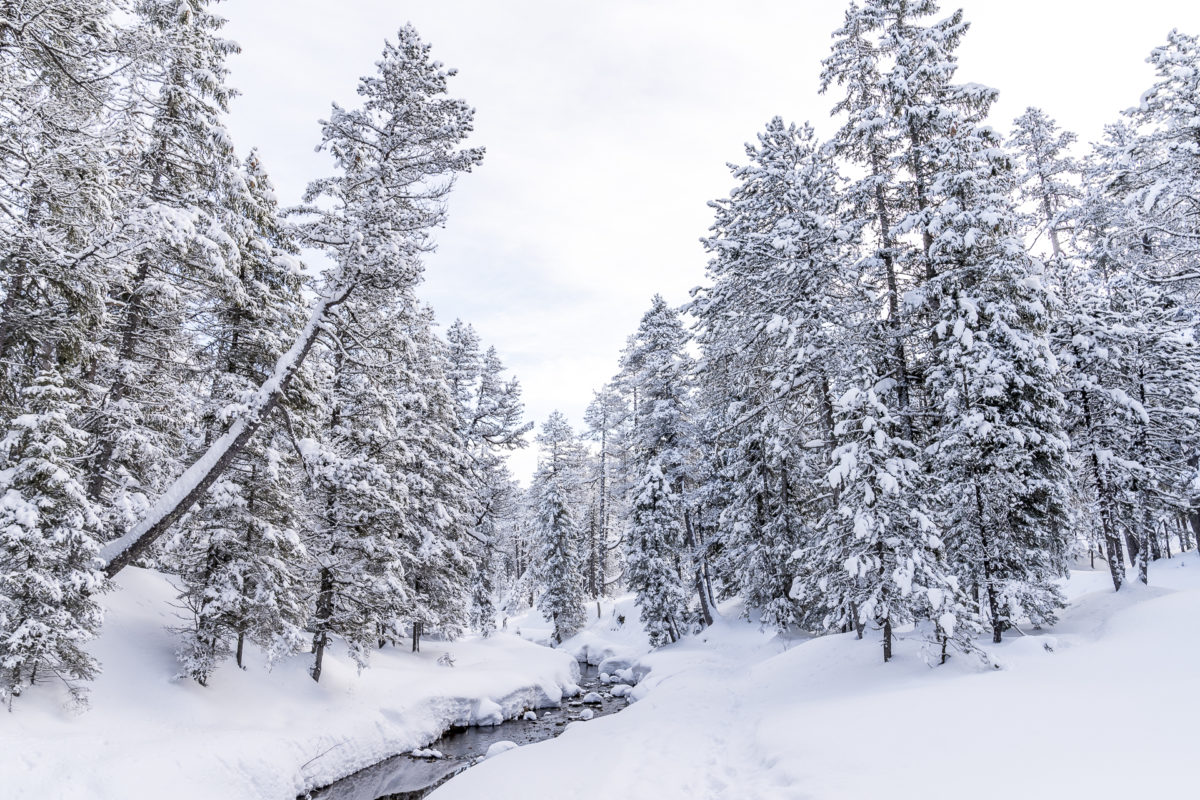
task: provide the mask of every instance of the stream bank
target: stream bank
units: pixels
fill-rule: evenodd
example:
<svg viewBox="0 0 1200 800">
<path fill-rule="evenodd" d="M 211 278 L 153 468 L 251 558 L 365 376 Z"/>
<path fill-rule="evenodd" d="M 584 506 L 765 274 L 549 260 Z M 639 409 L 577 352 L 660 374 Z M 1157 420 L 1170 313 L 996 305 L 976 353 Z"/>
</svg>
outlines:
<svg viewBox="0 0 1200 800">
<path fill-rule="evenodd" d="M 621 685 L 617 680 L 599 672 L 599 667 L 581 664 L 580 695 L 564 699 L 559 705 L 531 710 L 533 718 L 520 717 L 492 726 L 454 727 L 436 740 L 414 752 L 429 754 L 436 752 L 440 757 L 407 753 L 397 755 L 354 773 L 327 786 L 302 795 L 300 800 L 417 800 L 426 796 L 436 788 L 484 759 L 491 746 L 508 741 L 519 747 L 559 736 L 570 723 L 578 724 L 619 711 L 629 703 L 626 697 L 613 695 L 614 688 Z"/>
</svg>

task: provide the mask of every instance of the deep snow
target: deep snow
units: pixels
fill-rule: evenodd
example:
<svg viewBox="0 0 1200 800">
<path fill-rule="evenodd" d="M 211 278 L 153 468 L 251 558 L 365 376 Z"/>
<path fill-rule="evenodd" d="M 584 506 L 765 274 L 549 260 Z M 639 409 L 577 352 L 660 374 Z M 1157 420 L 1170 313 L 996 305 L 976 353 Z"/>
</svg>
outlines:
<svg viewBox="0 0 1200 800">
<path fill-rule="evenodd" d="M 904 798 L 1193 798 L 1200 795 L 1193 766 L 1200 704 L 1195 682 L 1200 654 L 1200 559 L 1194 551 L 1152 566 L 1151 587 L 1132 585 L 1114 594 L 1106 572 L 1077 571 L 1065 587 L 1072 604 L 1054 630 L 1009 634 L 1001 646 L 986 646 L 999 670 L 960 655 L 944 666 L 928 667 L 913 634 L 899 642 L 893 663 L 882 664 L 878 633 L 791 639 L 765 634 L 726 606 L 723 619 L 701 635 L 643 657 L 650 674 L 632 692 L 638 702 L 620 714 L 570 727 L 561 737 L 512 752 L 471 769 L 431 794 L 432 800 L 555 798 L 559 800 L 710 799 L 765 800 Z M 600 649 L 605 625 L 593 624 L 581 637 Z"/>
<path fill-rule="evenodd" d="M 1190 798 L 1196 796 L 1192 765 L 1200 704 L 1194 681 L 1200 654 L 1200 559 L 1195 551 L 1152 565 L 1152 585 L 1112 592 L 1106 571 L 1077 571 L 1065 587 L 1073 603 L 1053 630 L 1009 634 L 1002 645 L 986 647 L 1000 670 L 960 654 L 945 666 L 927 667 L 918 636 L 902 634 L 892 664 L 882 665 L 877 632 L 815 638 L 774 636 L 739 618 L 737 605 L 725 606 L 719 623 L 696 637 L 649 654 L 631 597 L 604 602 L 585 630 L 554 651 L 521 639 L 545 640 L 550 629 L 534 614 L 508 620 L 509 633 L 451 644 L 427 640 L 420 655 L 391 649 L 375 654 L 372 667 L 360 675 L 335 651 L 320 685 L 307 678 L 307 657 L 295 657 L 267 675 L 254 651 L 247 671 L 224 666 L 207 689 L 173 679 L 172 588 L 162 575 L 130 568 L 119 575 L 120 590 L 104 598 L 110 614 L 95 650 L 106 670 L 92 688 L 92 710 L 76 715 L 62 708 L 63 694 L 41 687 L 17 700 L 14 713 L 0 716 L 0 796 L 5 799 L 286 798 L 391 755 L 423 746 L 450 724 L 497 720 L 576 690 L 574 656 L 603 665 L 614 683 L 638 678 L 632 707 L 616 715 L 570 724 L 561 737 L 490 758 L 434 792 L 434 800 L 574 799 L 831 800 L 842 798 Z M 450 650 L 456 667 L 435 663 Z"/>
<path fill-rule="evenodd" d="M 314 683 L 306 671 L 312 656 L 295 656 L 267 672 L 257 651 L 251 647 L 246 671 L 224 664 L 206 689 L 186 679 L 176 681 L 175 638 L 165 627 L 178 624 L 172 604 L 175 592 L 164 575 L 129 567 L 117 576 L 118 590 L 103 598 L 108 613 L 101 637 L 89 648 L 102 662 L 104 672 L 92 685 L 90 709 L 79 715 L 64 707 L 64 692 L 40 685 L 16 700 L 13 713 L 0 713 L 0 797 L 4 800 L 200 800 L 293 800 L 301 791 L 320 786 L 391 755 L 425 745 L 451 725 L 494 722 L 561 699 L 565 690 L 574 692 L 578 666 L 568 654 L 540 647 L 509 634 L 451 643 L 426 640 L 419 655 L 392 648 L 373 654 L 371 666 L 360 675 L 336 645 L 326 657 L 321 683 Z M 437 659 L 449 650 L 455 666 L 438 666 Z"/>
</svg>

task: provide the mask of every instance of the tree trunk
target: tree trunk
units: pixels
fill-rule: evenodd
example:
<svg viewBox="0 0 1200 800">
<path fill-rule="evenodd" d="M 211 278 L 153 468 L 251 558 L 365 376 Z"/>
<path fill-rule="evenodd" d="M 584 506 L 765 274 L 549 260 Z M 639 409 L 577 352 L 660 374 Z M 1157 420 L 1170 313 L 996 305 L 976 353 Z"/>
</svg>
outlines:
<svg viewBox="0 0 1200 800">
<path fill-rule="evenodd" d="M 889 662 L 892 657 L 892 628 L 889 616 L 883 620 L 883 658 L 885 663 Z"/>
<path fill-rule="evenodd" d="M 685 510 L 684 515 L 686 542 L 688 548 L 692 551 L 695 562 L 695 586 L 700 603 L 701 615 L 705 626 L 711 626 L 713 622 L 713 616 L 709 604 L 709 599 L 705 590 L 702 567 L 703 557 L 697 546 L 690 513 Z"/>
<path fill-rule="evenodd" d="M 334 588 L 331 568 L 323 567 L 320 573 L 320 585 L 317 602 L 316 615 L 316 631 L 314 635 L 312 650 L 315 655 L 314 662 L 311 672 L 314 681 L 319 681 L 322 669 L 324 650 L 329 640 L 327 632 L 333 612 L 333 594 Z"/>
<path fill-rule="evenodd" d="M 1115 591 L 1119 591 L 1124 581 L 1125 575 L 1120 543 L 1115 530 L 1112 505 L 1112 499 L 1106 479 L 1096 451 L 1096 444 L 1092 439 L 1094 430 L 1090 407 L 1090 399 L 1087 391 L 1080 393 L 1081 407 L 1084 413 L 1084 423 L 1089 435 L 1090 464 L 1098 495 L 1101 525 L 1107 561 L 1109 565 Z"/>
<path fill-rule="evenodd" d="M 411 651 L 415 653 L 420 652 L 420 641 L 422 633 L 422 623 L 418 621 L 414 621 L 412 624 L 412 632 Z"/>
</svg>

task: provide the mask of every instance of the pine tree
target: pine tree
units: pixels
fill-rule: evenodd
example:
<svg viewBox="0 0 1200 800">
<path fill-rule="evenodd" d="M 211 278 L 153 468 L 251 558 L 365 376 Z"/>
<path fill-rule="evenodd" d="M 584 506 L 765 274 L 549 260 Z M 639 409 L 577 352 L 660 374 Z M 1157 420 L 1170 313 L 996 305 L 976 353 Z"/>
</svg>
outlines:
<svg viewBox="0 0 1200 800">
<path fill-rule="evenodd" d="M 838 329 L 846 323 L 849 251 L 855 226 L 842 224 L 837 177 L 828 149 L 818 144 L 811 126 L 787 126 L 776 117 L 747 149 L 748 165 L 730 168 L 740 183 L 727 199 L 712 203 L 718 214 L 706 246 L 714 255 L 708 266 L 714 284 L 700 293 L 690 310 L 698 317 L 704 357 L 700 378 L 721 383 L 702 396 L 714 397 L 725 406 L 710 409 L 707 420 L 713 438 L 725 438 L 723 467 L 713 478 L 725 483 L 720 529 L 720 571 L 727 591 L 742 594 L 749 608 L 761 609 L 763 622 L 781 629 L 800 620 L 801 611 L 789 596 L 794 570 L 791 556 L 812 533 L 811 521 L 821 517 L 828 498 L 813 490 L 821 481 L 833 443 L 832 384 L 839 372 Z"/>
<path fill-rule="evenodd" d="M 0 14 L 0 125 L 5 145 L 0 151 L 0 360 L 0 424 L 5 425 L 20 410 L 21 392 L 50 360 L 81 373 L 96 356 L 96 342 L 105 323 L 104 297 L 111 277 L 106 261 L 114 255 L 106 249 L 115 235 L 115 215 L 123 197 L 116 169 L 122 131 L 129 121 L 108 113 L 123 102 L 123 91 L 110 70 L 121 53 L 121 37 L 111 17 L 116 3 L 79 0 L 71 2 L 36 1 L 5 5 Z"/>
<path fill-rule="evenodd" d="M 933 466 L 940 489 L 945 530 L 954 532 L 949 544 L 963 580 L 979 587 L 995 640 L 1022 616 L 1036 624 L 1051 623 L 1064 602 L 1055 580 L 1065 574 L 1069 533 L 1065 488 L 1068 483 L 1067 438 L 1062 427 L 1063 400 L 1055 384 L 1056 363 L 1047 338 L 1051 300 L 1040 265 L 1030 260 L 1016 236 L 1016 219 L 1010 204 L 1013 177 L 1010 160 L 989 128 L 976 126 L 967 115 L 938 144 L 941 155 L 933 179 L 936 200 L 927 221 L 934 238 L 929 251 L 935 276 L 925 290 L 935 316 L 927 384 L 931 394 L 944 404 L 940 422 L 932 437 Z"/>
<path fill-rule="evenodd" d="M 470 454 L 471 494 L 475 509 L 473 540 L 472 618 L 477 629 L 487 637 L 495 627 L 496 606 L 494 571 L 496 554 L 493 541 L 502 515 L 511 512 L 511 479 L 505 466 L 504 453 L 525 446 L 523 436 L 533 426 L 521 422 L 523 410 L 519 382 L 503 378 L 504 367 L 494 347 L 480 353 L 480 339 L 470 325 L 457 320 L 447 331 L 447 377 L 459 420 L 457 430 Z"/>
<path fill-rule="evenodd" d="M 220 658 L 232 651 L 240 667 L 247 637 L 274 658 L 296 650 L 306 618 L 303 555 L 299 532 L 303 524 L 299 465 L 282 424 L 276 421 L 245 449 L 226 474 L 199 503 L 168 547 L 168 559 L 183 584 L 185 605 L 193 614 L 180 650 L 185 672 L 203 685 Z M 222 206 L 228 218 L 226 227 L 238 252 L 238 285 L 214 309 L 211 331 L 214 370 L 204 418 L 206 437 L 215 438 L 268 374 L 302 325 L 304 305 L 297 249 L 280 224 L 271 184 L 256 155 L 252 153 Z"/>
<path fill-rule="evenodd" d="M 581 627 L 586 619 L 583 606 L 584 586 L 579 548 L 580 534 L 576 518 L 574 493 L 578 490 L 580 450 L 573 431 L 562 414 L 555 412 L 550 415 L 537 439 L 541 454 L 532 489 L 535 498 L 536 578 L 542 590 L 537 602 L 539 611 L 553 623 L 553 640 L 559 644 Z"/>
<path fill-rule="evenodd" d="M 9 701 L 38 680 L 57 678 L 65 681 L 77 698 L 83 699 L 82 689 L 74 682 L 93 678 L 99 667 L 82 646 L 98 632 L 103 613 L 95 597 L 106 587 L 102 576 L 95 570 L 99 521 L 81 483 L 78 461 L 88 440 L 86 434 L 71 423 L 78 418 L 77 396 L 54 371 L 44 371 L 21 393 L 26 412 L 14 418 L 0 445 L 0 701 Z"/>
<path fill-rule="evenodd" d="M 610 566 L 613 554 L 621 548 L 620 530 L 612 522 L 624 515 L 623 496 L 621 481 L 627 458 L 628 426 L 631 418 L 628 404 L 611 383 L 595 394 L 585 413 L 586 438 L 596 443 L 597 453 L 589 462 L 589 481 L 592 492 L 586 548 L 586 572 L 589 596 L 600 597 L 608 593 Z"/>
<path fill-rule="evenodd" d="M 623 379 L 636 394 L 637 404 L 631 431 L 631 473 L 635 482 L 626 543 L 627 584 L 637 595 L 642 621 L 654 645 L 675 641 L 687 632 L 691 619 L 685 586 L 693 580 L 703 619 L 709 625 L 712 621 L 699 553 L 686 500 L 694 436 L 691 388 L 692 361 L 685 351 L 687 337 L 677 311 L 656 295 L 622 356 Z"/>
<path fill-rule="evenodd" d="M 474 561 L 469 547 L 475 524 L 481 513 L 475 487 L 471 446 L 459 433 L 460 420 L 448 377 L 450 364 L 442 344 L 433 333 L 433 313 L 427 308 L 418 308 L 414 298 L 412 306 L 417 312 L 391 327 L 403 328 L 406 337 L 391 356 L 403 366 L 394 377 L 394 389 L 402 399 L 400 433 L 405 456 L 399 467 L 406 505 L 404 535 L 416 557 L 408 572 L 410 601 L 402 618 L 411 622 L 414 650 L 419 648 L 421 632 L 430 627 L 453 640 L 469 626 Z"/>
</svg>

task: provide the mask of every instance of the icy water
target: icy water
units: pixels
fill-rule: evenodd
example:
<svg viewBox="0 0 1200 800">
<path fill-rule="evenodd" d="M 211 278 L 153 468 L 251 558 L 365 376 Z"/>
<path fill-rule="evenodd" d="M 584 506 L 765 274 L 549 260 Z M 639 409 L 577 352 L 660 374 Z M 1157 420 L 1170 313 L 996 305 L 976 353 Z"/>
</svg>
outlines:
<svg viewBox="0 0 1200 800">
<path fill-rule="evenodd" d="M 426 746 L 446 756 L 441 759 L 416 758 L 407 754 L 398 755 L 355 773 L 327 787 L 313 791 L 307 796 L 315 800 L 416 800 L 424 797 L 450 778 L 482 760 L 489 746 L 496 742 L 511 741 L 522 746 L 554 737 L 561 733 L 569 722 L 577 720 L 584 707 L 592 709 L 596 718 L 619 711 L 627 705 L 627 699 L 608 696 L 596 667 L 581 665 L 582 673 L 579 683 L 583 691 L 581 697 L 594 690 L 603 696 L 603 704 L 583 706 L 577 698 L 564 699 L 562 707 L 537 710 L 537 721 L 513 720 L 497 726 L 458 728 Z"/>
</svg>

